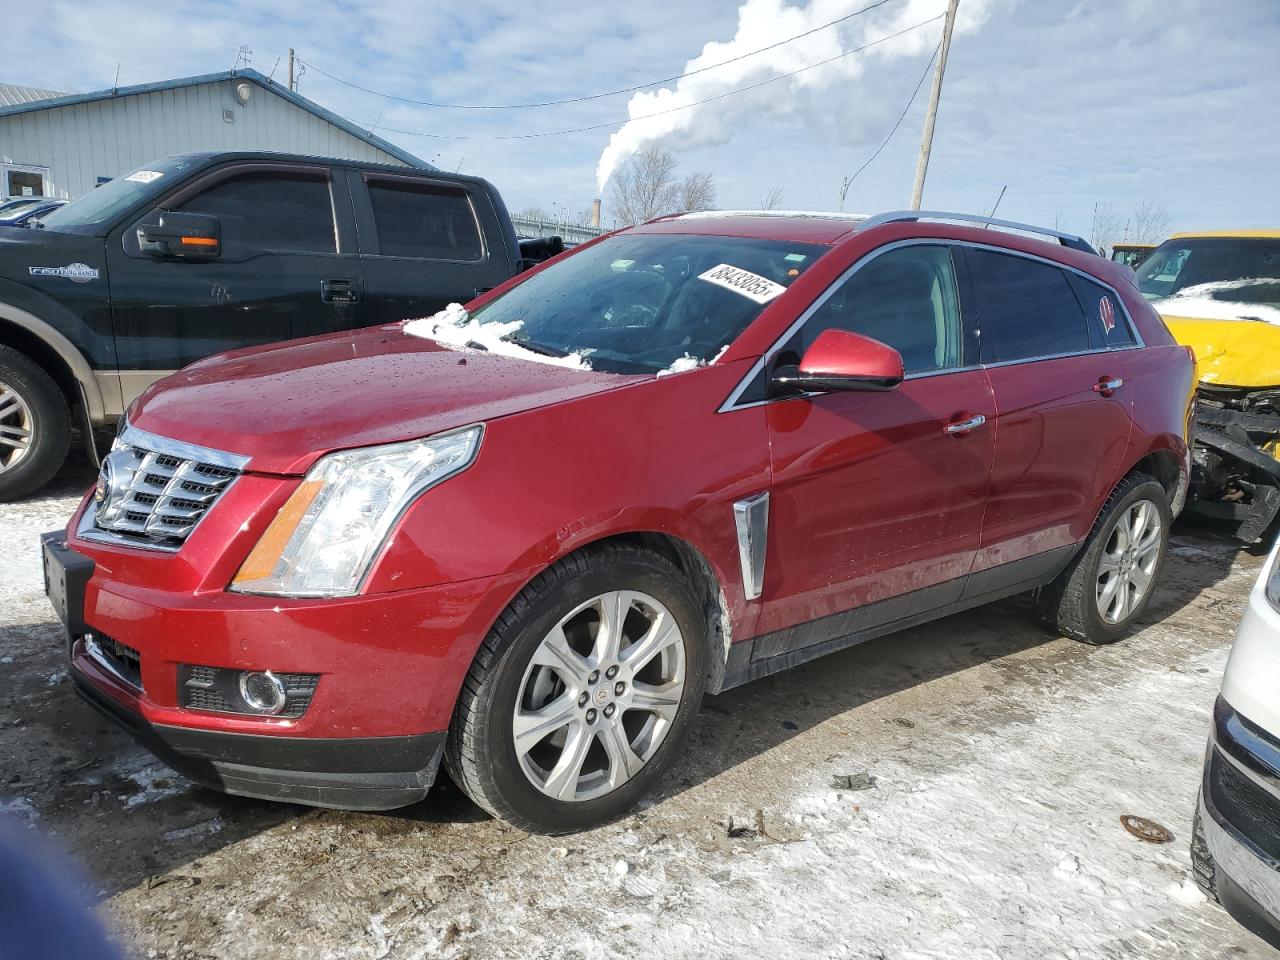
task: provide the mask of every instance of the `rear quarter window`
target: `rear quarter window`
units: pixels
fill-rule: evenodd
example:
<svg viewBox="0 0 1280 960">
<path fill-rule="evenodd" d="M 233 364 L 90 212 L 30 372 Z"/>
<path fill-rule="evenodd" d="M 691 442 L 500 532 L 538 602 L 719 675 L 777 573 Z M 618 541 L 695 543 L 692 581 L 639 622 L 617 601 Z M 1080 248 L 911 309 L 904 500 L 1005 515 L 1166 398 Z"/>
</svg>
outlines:
<svg viewBox="0 0 1280 960">
<path fill-rule="evenodd" d="M 480 232 L 469 197 L 464 190 L 444 185 L 394 180 L 373 180 L 368 182 L 380 255 L 438 260 L 479 261 L 484 253 Z"/>
<path fill-rule="evenodd" d="M 1087 319 L 1091 341 L 1095 347 L 1118 348 L 1134 345 L 1136 341 L 1122 306 L 1114 293 L 1104 286 L 1069 271 L 1067 274 Z"/>
<path fill-rule="evenodd" d="M 969 250 L 967 254 L 977 308 L 981 362 L 985 364 L 1032 359 L 1088 351 L 1091 345 L 1085 314 L 1065 271 L 1048 263 L 1020 256 L 981 250 Z"/>
</svg>

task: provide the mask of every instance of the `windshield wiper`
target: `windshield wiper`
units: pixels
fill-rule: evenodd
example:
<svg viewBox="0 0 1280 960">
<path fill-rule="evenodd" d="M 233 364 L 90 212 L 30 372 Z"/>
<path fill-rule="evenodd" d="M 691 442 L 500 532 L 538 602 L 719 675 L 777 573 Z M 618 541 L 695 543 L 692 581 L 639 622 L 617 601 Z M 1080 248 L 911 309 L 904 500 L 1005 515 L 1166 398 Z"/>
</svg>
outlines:
<svg viewBox="0 0 1280 960">
<path fill-rule="evenodd" d="M 537 354 L 550 357 L 561 358 L 568 356 L 568 352 L 535 342 L 526 338 L 521 338 L 513 335 L 505 338 L 504 339 L 519 346 L 524 349 Z"/>
</svg>

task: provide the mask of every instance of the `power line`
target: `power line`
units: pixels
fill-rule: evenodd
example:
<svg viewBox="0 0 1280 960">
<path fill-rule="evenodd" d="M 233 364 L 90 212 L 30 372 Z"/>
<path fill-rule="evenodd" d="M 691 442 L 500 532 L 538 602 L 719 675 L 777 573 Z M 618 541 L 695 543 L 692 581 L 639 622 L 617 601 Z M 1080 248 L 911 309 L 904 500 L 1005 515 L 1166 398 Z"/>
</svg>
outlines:
<svg viewBox="0 0 1280 960">
<path fill-rule="evenodd" d="M 882 143 L 875 151 L 844 184 L 844 190 L 881 154 L 903 122 L 920 91 L 938 55 L 941 45 L 940 41 L 929 61 L 906 105 Z"/>
<path fill-rule="evenodd" d="M 851 13 L 791 37 L 723 61 L 670 77 L 600 93 L 546 101 L 510 104 L 469 104 L 438 102 L 404 97 L 371 89 L 329 73 L 314 65 L 298 59 L 312 69 L 333 81 L 369 94 L 412 105 L 437 108 L 477 110 L 519 109 L 562 105 L 585 102 L 638 91 L 651 87 L 676 81 L 728 65 L 773 49 L 867 13 L 894 0 L 876 0 L 870 4 Z"/>
<path fill-rule="evenodd" d="M 685 110 L 750 91 L 825 65 L 901 36 L 942 19 L 944 15 L 939 15 L 892 34 L 799 69 L 765 80 L 697 101 L 631 119 L 644 120 Z M 499 141 L 532 139 L 586 132 L 619 126 L 617 120 L 593 125 L 558 130 L 521 134 L 477 136 L 467 135 L 447 135 L 406 130 L 382 126 L 383 132 L 442 140 L 464 141 L 468 140 Z"/>
</svg>

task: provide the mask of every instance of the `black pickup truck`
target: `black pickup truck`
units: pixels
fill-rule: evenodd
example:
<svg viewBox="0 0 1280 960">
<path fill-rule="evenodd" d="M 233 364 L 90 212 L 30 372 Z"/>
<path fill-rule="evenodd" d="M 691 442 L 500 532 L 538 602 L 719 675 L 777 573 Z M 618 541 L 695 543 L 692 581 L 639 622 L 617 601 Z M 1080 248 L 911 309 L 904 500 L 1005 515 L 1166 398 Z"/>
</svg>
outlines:
<svg viewBox="0 0 1280 960">
<path fill-rule="evenodd" d="M 36 229 L 0 228 L 0 502 L 26 495 L 46 483 L 65 459 L 74 425 L 92 442 L 93 430 L 111 426 L 140 392 L 160 377 L 214 352 L 428 315 L 450 302 L 468 300 L 560 249 L 555 239 L 522 245 L 494 186 L 479 178 L 403 167 L 264 153 L 209 153 L 167 157 L 119 178 L 49 214 Z"/>
</svg>

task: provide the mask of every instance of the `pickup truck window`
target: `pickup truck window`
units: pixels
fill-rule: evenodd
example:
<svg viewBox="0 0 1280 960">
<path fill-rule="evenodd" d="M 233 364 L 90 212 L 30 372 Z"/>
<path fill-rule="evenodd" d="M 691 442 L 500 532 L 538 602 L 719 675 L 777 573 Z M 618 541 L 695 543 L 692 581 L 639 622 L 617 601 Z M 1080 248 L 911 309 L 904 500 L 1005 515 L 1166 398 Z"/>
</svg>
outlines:
<svg viewBox="0 0 1280 960">
<path fill-rule="evenodd" d="M 381 255 L 424 259 L 476 261 L 482 258 L 483 250 L 479 229 L 470 201 L 465 191 L 436 184 L 419 184 L 390 179 L 369 181 L 368 186 Z"/>
<path fill-rule="evenodd" d="M 334 216 L 328 178 L 323 175 L 254 172 L 224 179 L 179 206 L 182 212 L 213 215 L 220 219 L 224 249 L 242 251 L 336 253 Z"/>
</svg>

